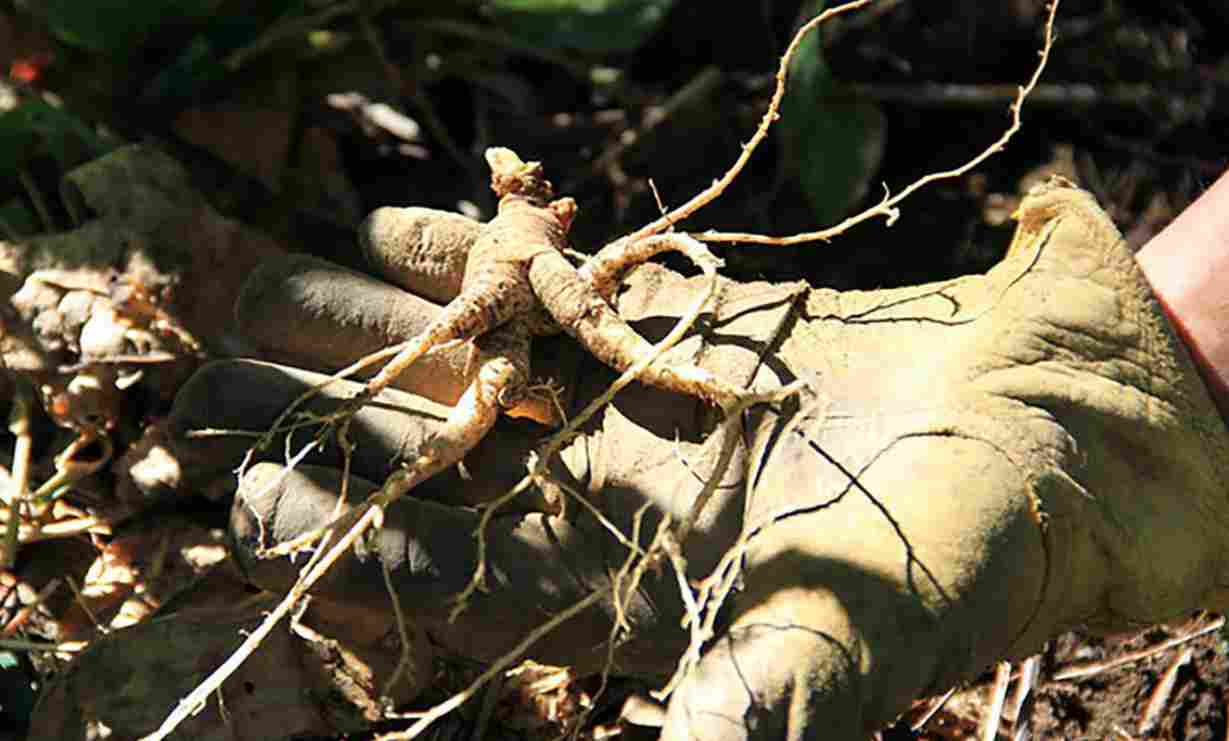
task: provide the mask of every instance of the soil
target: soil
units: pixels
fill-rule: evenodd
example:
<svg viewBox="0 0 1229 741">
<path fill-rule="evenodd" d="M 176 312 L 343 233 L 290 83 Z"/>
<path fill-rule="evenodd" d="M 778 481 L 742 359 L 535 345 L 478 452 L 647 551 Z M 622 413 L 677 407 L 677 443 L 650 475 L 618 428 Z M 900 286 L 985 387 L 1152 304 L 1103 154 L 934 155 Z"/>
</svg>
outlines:
<svg viewBox="0 0 1229 741">
<path fill-rule="evenodd" d="M 1035 739 L 1224 739 L 1227 730 L 1225 685 L 1227 665 L 1225 636 L 1217 630 L 1163 650 L 1155 651 L 1214 622 L 1215 616 L 1201 614 L 1180 625 L 1151 627 L 1132 634 L 1100 639 L 1070 632 L 1052 640 L 1040 658 L 1040 669 L 1032 699 L 1018 718 L 1005 713 L 999 735 L 1008 738 L 1026 723 Z M 910 729 L 943 698 L 921 700 L 904 720 L 882 734 L 882 739 L 961 739 L 979 732 L 987 715 L 994 683 L 994 672 L 989 672 L 973 684 L 960 690 L 916 733 Z M 1060 678 L 1074 666 L 1090 667 L 1090 674 L 1072 678 Z M 1176 677 L 1168 693 L 1158 689 L 1168 671 Z M 1129 660 L 1152 649 L 1157 653 Z"/>
</svg>

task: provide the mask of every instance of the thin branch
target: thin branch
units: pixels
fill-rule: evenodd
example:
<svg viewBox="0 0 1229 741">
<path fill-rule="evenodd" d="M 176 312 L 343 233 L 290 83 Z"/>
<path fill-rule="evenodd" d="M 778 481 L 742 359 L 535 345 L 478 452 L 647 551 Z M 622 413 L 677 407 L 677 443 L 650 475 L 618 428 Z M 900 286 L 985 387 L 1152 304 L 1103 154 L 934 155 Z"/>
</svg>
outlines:
<svg viewBox="0 0 1229 741">
<path fill-rule="evenodd" d="M 544 472 L 540 478 L 544 480 L 549 481 L 550 485 L 557 487 L 566 494 L 579 503 L 589 512 L 591 516 L 621 544 L 634 554 L 642 557 L 646 554 L 637 543 L 623 533 L 605 514 L 602 510 L 595 505 L 586 497 L 570 485 Z"/>
<path fill-rule="evenodd" d="M 957 687 L 951 687 L 944 695 L 933 701 L 927 711 L 910 726 L 910 731 L 916 733 L 921 731 L 934 715 L 938 713 L 947 703 L 957 690 Z"/>
<path fill-rule="evenodd" d="M 377 736 L 375 741 L 407 741 L 416 737 L 436 721 L 466 702 L 489 681 L 521 656 L 526 650 L 543 637 L 568 620 L 599 602 L 606 595 L 601 591 L 594 591 L 575 604 L 559 613 L 532 631 L 521 641 L 472 682 L 467 688 L 455 694 L 448 700 L 437 705 L 425 713 L 408 730 Z"/>
<path fill-rule="evenodd" d="M 1172 694 L 1180 669 L 1191 661 L 1194 652 L 1193 648 L 1188 646 L 1172 661 L 1161 678 L 1152 694 L 1139 723 L 1138 734 L 1147 735 L 1152 730 L 1165 706 Z"/>
<path fill-rule="evenodd" d="M 41 642 L 5 638 L 0 640 L 0 649 L 27 651 L 45 651 L 55 653 L 75 653 L 83 650 L 88 646 L 83 642 L 65 642 L 61 643 Z"/>
<path fill-rule="evenodd" d="M 381 558 L 380 563 L 383 580 L 393 608 L 401 649 L 398 663 L 393 673 L 385 684 L 382 694 L 386 697 L 393 698 L 393 691 L 404 675 L 411 682 L 416 681 L 412 662 L 413 656 L 413 647 L 407 618 L 402 607 L 386 561 Z"/>
<path fill-rule="evenodd" d="M 1006 661 L 1001 661 L 996 665 L 995 680 L 992 688 L 990 709 L 983 721 L 980 735 L 981 741 L 994 741 L 997 737 L 1011 674 L 1011 663 Z"/>
<path fill-rule="evenodd" d="M 663 125 L 677 116 L 680 111 L 698 108 L 711 100 L 714 93 L 725 80 L 721 71 L 717 66 L 708 66 L 670 96 L 663 104 L 647 109 L 640 126 L 625 129 L 608 148 L 590 162 L 585 174 L 564 184 L 563 192 L 575 192 L 594 177 L 606 173 L 623 159 L 630 150 L 643 147 L 650 143 L 653 135 L 662 129 Z M 650 180 L 650 186 L 660 205 L 660 198 Z"/>
<path fill-rule="evenodd" d="M 26 623 L 39 607 L 45 603 L 58 589 L 60 585 L 60 578 L 53 578 L 36 595 L 34 599 L 20 608 L 11 620 L 0 631 L 0 637 L 9 638 Z"/>
<path fill-rule="evenodd" d="M 1002 150 L 1022 126 L 1021 113 L 1024 101 L 1033 92 L 1047 64 L 1054 39 L 1053 27 L 1059 2 L 1055 0 L 1048 7 L 1048 13 L 1044 34 L 1044 44 L 1039 54 L 1039 62 L 1027 83 L 1019 88 L 1010 109 L 1012 122 L 1002 135 L 977 155 L 959 167 L 925 175 L 907 186 L 893 197 L 885 188 L 885 198 L 876 205 L 847 219 L 834 226 L 821 230 L 780 237 L 749 233 L 707 231 L 692 236 L 710 242 L 750 243 L 771 246 L 786 246 L 818 241 L 827 241 L 858 224 L 876 217 L 884 217 L 888 226 L 892 225 L 899 215 L 898 205 L 918 190 L 933 182 L 960 177 Z"/>
<path fill-rule="evenodd" d="M 521 55 L 547 63 L 560 68 L 580 82 L 591 83 L 592 67 L 583 61 L 550 50 L 539 44 L 531 43 L 493 27 L 483 26 L 448 18 L 426 19 L 417 17 L 405 22 L 393 21 L 394 25 L 412 33 L 434 33 L 453 36 L 486 47 L 499 47 L 513 54 Z"/>
<path fill-rule="evenodd" d="M 364 4 L 358 0 L 347 0 L 323 8 L 316 13 L 295 17 L 291 13 L 284 16 L 286 20 L 271 26 L 263 33 L 249 44 L 234 51 L 223 60 L 223 64 L 230 72 L 236 72 L 252 59 L 259 56 L 283 41 L 305 34 L 328 23 L 336 18 L 361 11 Z"/>
<path fill-rule="evenodd" d="M 609 250 L 620 250 L 625 245 L 635 243 L 665 230 L 690 216 L 721 195 L 746 165 L 754 151 L 766 136 L 770 127 L 779 117 L 779 107 L 784 95 L 788 68 L 794 54 L 805 36 L 832 17 L 860 8 L 868 4 L 872 0 L 856 0 L 824 11 L 810 20 L 798 30 L 781 58 L 776 76 L 777 83 L 773 95 L 757 129 L 728 170 L 708 187 L 694 196 L 685 203 L 638 230 L 602 248 L 598 255 Z"/>
<path fill-rule="evenodd" d="M 1051 678 L 1060 681 L 1084 678 L 1140 661 L 1168 650 L 1201 636 L 1221 629 L 1225 624 L 1225 617 L 1219 617 L 1211 623 L 1189 634 L 1171 639 L 1149 648 L 1127 654 L 1108 661 L 1097 662 L 1073 665 L 1054 673 Z"/>
<path fill-rule="evenodd" d="M 71 576 L 66 576 L 65 579 L 74 595 L 75 602 L 81 609 L 99 634 L 108 634 L 109 628 L 100 622 L 81 590 Z"/>
<path fill-rule="evenodd" d="M 16 562 L 21 510 L 29 495 L 29 478 L 32 453 L 32 440 L 31 423 L 33 398 L 28 384 L 21 377 L 13 376 L 15 390 L 9 424 L 9 430 L 16 438 L 14 450 L 11 482 L 12 488 L 5 498 L 8 508 L 8 521 L 3 538 L 3 552 L 0 556 L 0 569 L 11 570 Z"/>
<path fill-rule="evenodd" d="M 1024 661 L 1019 671 L 1017 685 L 1009 707 L 1011 719 L 1013 723 L 1012 734 L 1013 741 L 1022 741 L 1029 737 L 1035 686 L 1040 672 L 1040 659 L 1039 655 L 1033 655 Z"/>
<path fill-rule="evenodd" d="M 919 108 L 949 108 L 989 109 L 1014 101 L 1019 95 L 1019 86 L 1008 84 L 963 84 L 929 83 L 911 85 L 867 83 L 854 83 L 844 87 L 833 96 L 832 100 L 869 101 L 884 103 L 900 103 Z M 1143 83 L 1102 86 L 1080 83 L 1037 84 L 1029 94 L 1029 106 L 1040 106 L 1082 109 L 1105 106 L 1139 106 L 1171 97 L 1166 91 L 1159 90 L 1155 84 Z"/>
<path fill-rule="evenodd" d="M 283 599 L 247 637 L 225 662 L 207 677 L 186 697 L 181 700 L 156 731 L 144 737 L 140 741 L 163 741 L 185 720 L 195 714 L 203 707 L 210 697 L 243 663 L 259 646 L 276 625 L 297 606 L 310 588 L 382 513 L 378 507 L 370 507 L 350 531 L 334 545 L 309 574 L 299 579 Z"/>
</svg>

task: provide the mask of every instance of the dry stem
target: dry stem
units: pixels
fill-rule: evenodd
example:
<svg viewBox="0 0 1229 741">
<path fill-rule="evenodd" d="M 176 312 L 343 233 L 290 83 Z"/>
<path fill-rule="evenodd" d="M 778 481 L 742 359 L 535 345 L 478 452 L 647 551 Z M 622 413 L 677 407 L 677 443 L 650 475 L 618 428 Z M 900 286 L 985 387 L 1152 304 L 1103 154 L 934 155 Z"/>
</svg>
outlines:
<svg viewBox="0 0 1229 741">
<path fill-rule="evenodd" d="M 29 476 L 32 450 L 31 415 L 32 397 L 26 384 L 22 379 L 14 377 L 14 382 L 17 386 L 17 392 L 14 397 L 9 430 L 16 438 L 13 456 L 12 491 L 7 493 L 8 521 L 3 538 L 3 552 L 0 556 L 0 569 L 11 570 L 16 562 L 21 509 L 29 496 Z"/>
<path fill-rule="evenodd" d="M 386 697 L 392 697 L 394 689 L 405 674 L 413 682 L 416 678 L 413 672 L 413 645 L 411 641 L 408 619 L 404 612 L 396 589 L 386 562 L 381 561 L 381 571 L 386 590 L 393 608 L 401 649 L 398 663 L 393 673 L 385 683 L 382 694 Z"/>
<path fill-rule="evenodd" d="M 189 695 L 182 699 L 158 729 L 149 735 L 142 737 L 141 741 L 163 741 L 185 720 L 196 713 L 221 686 L 258 647 L 277 624 L 296 607 L 308 591 L 339 557 L 353 545 L 369 526 L 382 516 L 382 510 L 377 507 L 369 507 L 352 529 L 335 544 L 311 571 L 299 579 L 282 600 L 232 654 L 226 661 L 200 683 Z"/>
<path fill-rule="evenodd" d="M 832 17 L 860 8 L 868 4 L 872 0 L 855 0 L 824 11 L 799 28 L 781 58 L 776 76 L 776 87 L 768 107 L 757 129 L 728 170 L 708 187 L 678 207 L 638 230 L 602 248 L 597 257 L 608 251 L 618 251 L 670 228 L 675 224 L 687 218 L 720 196 L 744 168 L 754 151 L 766 136 L 770 127 L 779 117 L 778 110 L 784 95 L 788 67 L 798 47 L 805 36 Z"/>
<path fill-rule="evenodd" d="M 1167 640 L 1155 646 L 1126 654 L 1110 660 L 1070 666 L 1054 673 L 1050 678 L 1057 681 L 1081 679 L 1137 662 L 1168 650 L 1201 636 L 1221 629 L 1225 624 L 1225 617 L 1218 617 L 1213 622 L 1186 635 Z"/>
<path fill-rule="evenodd" d="M 61 583 L 59 578 L 54 578 L 48 582 L 36 595 L 33 601 L 22 606 L 3 628 L 0 632 L 0 637 L 9 638 L 27 623 L 36 610 L 57 591 Z"/>
<path fill-rule="evenodd" d="M 958 688 L 952 687 L 940 697 L 933 701 L 931 705 L 923 715 L 910 726 L 910 730 L 916 733 L 921 731 L 934 715 L 938 713 L 947 703 L 956 692 Z"/>
<path fill-rule="evenodd" d="M 64 642 L 60 643 L 31 641 L 15 639 L 0 639 L 0 649 L 27 651 L 45 651 L 55 653 L 74 653 L 82 651 L 86 648 L 85 644 L 80 642 Z"/>
<path fill-rule="evenodd" d="M 1036 86 L 1048 61 L 1054 38 L 1053 27 L 1060 0 L 1052 0 L 1047 9 L 1048 13 L 1044 31 L 1044 43 L 1039 53 L 1040 59 L 1030 79 L 1018 89 L 1014 100 L 1010 107 L 1012 122 L 1002 135 L 978 154 L 959 167 L 922 176 L 892 197 L 885 184 L 885 197 L 879 204 L 847 218 L 836 225 L 820 230 L 779 237 L 750 233 L 707 231 L 694 236 L 709 242 L 726 242 L 749 243 L 774 246 L 787 246 L 816 241 L 826 241 L 871 218 L 883 215 L 888 226 L 892 225 L 900 213 L 897 207 L 902 201 L 921 188 L 933 182 L 962 176 L 1004 148 L 1022 126 L 1021 113 L 1024 101 Z M 779 72 L 778 87 L 779 92 L 783 78 Z"/>
<path fill-rule="evenodd" d="M 1035 654 L 1022 663 L 1017 674 L 1017 683 L 1015 691 L 1008 706 L 1009 712 L 1009 717 L 1013 722 L 1013 737 L 1018 738 L 1023 730 L 1027 727 L 1029 710 L 1032 704 L 1033 690 L 1036 685 L 1040 670 L 1040 656 Z"/>
<path fill-rule="evenodd" d="M 1000 661 L 996 666 L 995 679 L 992 689 L 990 708 L 983 722 L 980 738 L 984 741 L 993 741 L 997 737 L 1011 674 L 1011 663 L 1006 661 Z"/>
<path fill-rule="evenodd" d="M 1151 732 L 1170 697 L 1175 686 L 1179 670 L 1193 658 L 1194 648 L 1188 646 L 1172 661 L 1162 676 L 1151 696 L 1139 723 L 1138 731 L 1142 736 Z"/>
<path fill-rule="evenodd" d="M 379 736 L 376 741 L 401 741 L 415 738 L 430 725 L 467 701 L 490 680 L 505 669 L 531 646 L 554 629 L 576 615 L 594 605 L 605 596 L 601 591 L 594 591 L 575 604 L 559 613 L 528 634 L 525 638 L 494 663 L 465 689 L 457 693 L 446 701 L 435 706 L 425 713 L 408 730 Z"/>
</svg>

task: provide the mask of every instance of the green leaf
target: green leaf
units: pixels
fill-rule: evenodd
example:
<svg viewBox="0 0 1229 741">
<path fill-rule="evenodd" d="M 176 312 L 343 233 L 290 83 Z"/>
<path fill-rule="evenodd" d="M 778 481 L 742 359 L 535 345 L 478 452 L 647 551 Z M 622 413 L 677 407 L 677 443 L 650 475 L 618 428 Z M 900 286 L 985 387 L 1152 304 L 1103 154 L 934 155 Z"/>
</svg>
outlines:
<svg viewBox="0 0 1229 741">
<path fill-rule="evenodd" d="M 19 108 L 0 114 L 0 173 L 12 173 L 33 155 L 38 138 Z"/>
<path fill-rule="evenodd" d="M 21 200 L 14 198 L 0 205 L 0 241 L 12 237 L 23 237 L 35 235 L 43 229 L 36 214 Z"/>
<path fill-rule="evenodd" d="M 146 86 L 142 93 L 142 100 L 161 104 L 184 103 L 192 99 L 203 89 L 224 79 L 233 72 L 223 62 L 229 53 L 252 42 L 263 32 L 280 24 L 292 23 L 312 10 L 311 4 L 303 0 L 265 0 L 256 12 L 220 14 L 209 21 L 184 45 L 175 59 L 164 67 Z"/>
<path fill-rule="evenodd" d="M 207 16 L 217 4 L 216 0 L 88 0 L 44 0 L 39 11 L 53 34 L 66 43 L 99 52 L 138 50 L 160 27 L 194 22 Z"/>
<path fill-rule="evenodd" d="M 92 129 L 68 112 L 38 99 L 30 99 L 0 115 L 0 172 L 11 172 L 34 157 L 46 153 L 55 158 L 62 169 L 68 169 L 84 160 L 100 154 L 109 148 L 108 144 L 94 133 Z"/>
<path fill-rule="evenodd" d="M 828 224 L 835 222 L 866 194 L 870 182 L 882 161 L 885 133 L 884 116 L 878 107 L 869 103 L 833 100 L 838 86 L 823 59 L 819 33 L 813 30 L 800 44 L 789 66 L 786 91 L 782 105 L 782 117 L 779 124 L 786 151 L 786 161 L 790 162 L 819 223 Z M 815 2 L 814 13 L 822 12 L 824 1 Z"/>
<path fill-rule="evenodd" d="M 190 100 L 202 89 L 225 78 L 228 73 L 214 44 L 204 35 L 196 35 L 183 49 L 175 60 L 163 68 L 144 88 L 141 99 L 146 102 L 157 102 L 163 104 L 174 102 L 180 103 Z"/>
<path fill-rule="evenodd" d="M 676 0 L 489 0 L 484 7 L 501 28 L 531 43 L 554 49 L 570 49 L 595 53 L 628 52 L 640 46 L 657 27 Z"/>
</svg>

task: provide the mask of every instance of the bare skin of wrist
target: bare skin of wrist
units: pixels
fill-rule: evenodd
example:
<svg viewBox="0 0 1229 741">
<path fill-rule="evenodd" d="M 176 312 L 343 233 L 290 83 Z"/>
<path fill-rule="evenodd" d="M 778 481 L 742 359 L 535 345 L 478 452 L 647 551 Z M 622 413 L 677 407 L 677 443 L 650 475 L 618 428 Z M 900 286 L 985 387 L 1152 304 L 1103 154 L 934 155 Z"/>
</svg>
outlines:
<svg viewBox="0 0 1229 741">
<path fill-rule="evenodd" d="M 1224 419 L 1229 425 L 1229 282 L 1225 281 L 1229 273 L 1229 171 L 1168 226 L 1145 245 L 1135 257 L 1169 317 L 1190 351 L 1197 367 Z"/>
</svg>

